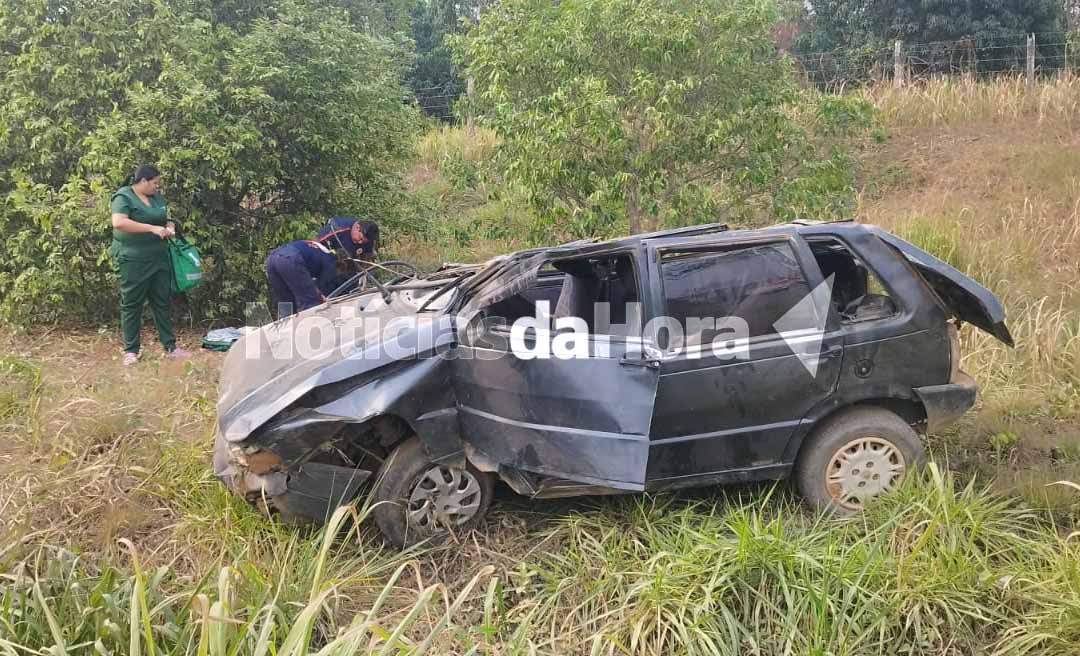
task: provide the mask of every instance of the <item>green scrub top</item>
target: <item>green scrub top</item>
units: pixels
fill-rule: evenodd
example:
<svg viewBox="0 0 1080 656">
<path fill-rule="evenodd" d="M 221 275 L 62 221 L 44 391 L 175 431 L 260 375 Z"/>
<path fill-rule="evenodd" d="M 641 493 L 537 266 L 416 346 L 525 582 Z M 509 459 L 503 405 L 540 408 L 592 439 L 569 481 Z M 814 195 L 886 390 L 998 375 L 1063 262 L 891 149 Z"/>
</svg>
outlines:
<svg viewBox="0 0 1080 656">
<path fill-rule="evenodd" d="M 159 194 L 155 194 L 149 198 L 150 204 L 146 205 L 128 185 L 121 188 L 110 197 L 111 213 L 127 215 L 132 221 L 165 227 L 167 220 L 167 210 L 163 197 Z M 167 261 L 168 255 L 167 244 L 165 240 L 152 233 L 126 233 L 114 228 L 111 249 L 114 255 L 118 255 L 128 260 L 156 260 Z"/>
</svg>

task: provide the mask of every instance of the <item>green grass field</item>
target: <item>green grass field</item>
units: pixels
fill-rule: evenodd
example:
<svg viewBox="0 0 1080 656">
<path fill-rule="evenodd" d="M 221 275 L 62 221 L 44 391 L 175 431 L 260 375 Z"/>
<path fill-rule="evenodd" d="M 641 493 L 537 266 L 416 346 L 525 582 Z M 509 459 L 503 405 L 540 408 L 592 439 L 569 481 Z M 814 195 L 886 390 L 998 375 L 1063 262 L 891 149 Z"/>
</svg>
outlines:
<svg viewBox="0 0 1080 656">
<path fill-rule="evenodd" d="M 0 654 L 597 654 L 1080 654 L 1080 462 L 1080 132 L 1080 81 L 1065 78 L 1043 82 L 1031 97 L 1011 78 L 991 83 L 940 81 L 900 92 L 868 91 L 887 127 L 888 141 L 863 155 L 858 219 L 887 227 L 941 256 L 994 290 L 1006 305 L 1017 348 L 1011 350 L 978 333 L 964 332 L 964 368 L 982 384 L 979 405 L 960 424 L 928 440 L 935 464 L 859 517 L 845 520 L 809 515 L 787 484 L 710 489 L 674 494 L 528 502 L 502 490 L 483 529 L 447 546 L 402 554 L 384 547 L 359 506 L 320 532 L 278 526 L 226 492 L 210 474 L 209 453 L 220 354 L 205 352 L 182 364 L 150 357 L 131 371 L 120 366 L 118 335 L 111 331 L 0 333 Z M 521 194 L 483 169 L 496 144 L 493 135 L 445 128 L 422 139 L 408 181 L 433 225 L 427 238 L 391 241 L 392 253 L 425 264 L 482 259 L 554 233 L 531 213 Z"/>
</svg>

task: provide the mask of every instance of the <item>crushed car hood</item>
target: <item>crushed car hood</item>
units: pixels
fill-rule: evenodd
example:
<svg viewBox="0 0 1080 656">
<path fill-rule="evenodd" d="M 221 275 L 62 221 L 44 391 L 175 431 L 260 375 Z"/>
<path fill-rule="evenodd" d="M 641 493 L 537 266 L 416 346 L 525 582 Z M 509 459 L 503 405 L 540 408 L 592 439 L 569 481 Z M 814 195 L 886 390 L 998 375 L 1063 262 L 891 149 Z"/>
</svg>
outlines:
<svg viewBox="0 0 1080 656">
<path fill-rule="evenodd" d="M 219 429 L 226 440 L 233 442 L 245 439 L 255 430 L 314 388 L 374 371 L 391 363 L 422 357 L 452 342 L 454 334 L 453 317 L 441 312 L 416 312 L 418 305 L 395 294 L 388 305 L 377 295 L 351 296 L 314 308 L 247 333 L 230 348 L 222 368 L 218 410 Z"/>
<path fill-rule="evenodd" d="M 1004 308 L 992 292 L 955 268 L 903 239 L 882 230 L 875 230 L 876 234 L 885 242 L 899 251 L 919 272 L 933 290 L 949 312 L 961 321 L 971 324 L 992 335 L 1005 344 L 1013 347 L 1013 339 L 1006 325 Z"/>
</svg>

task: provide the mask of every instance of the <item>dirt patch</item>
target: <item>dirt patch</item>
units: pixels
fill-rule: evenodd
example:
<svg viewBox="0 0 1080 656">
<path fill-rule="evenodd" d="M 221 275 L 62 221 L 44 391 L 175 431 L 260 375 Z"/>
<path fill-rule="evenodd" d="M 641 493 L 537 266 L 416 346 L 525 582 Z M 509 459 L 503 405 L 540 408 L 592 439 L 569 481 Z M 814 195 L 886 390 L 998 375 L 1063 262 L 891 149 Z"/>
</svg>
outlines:
<svg viewBox="0 0 1080 656">
<path fill-rule="evenodd" d="M 882 209 L 902 210 L 910 205 L 945 204 L 958 201 L 983 202 L 1006 199 L 1010 202 L 1022 201 L 1030 195 L 1075 189 L 1075 164 L 1080 163 L 1080 151 L 1075 147 L 1080 137 L 1065 126 L 1029 126 L 1022 124 L 1007 126 L 987 123 L 939 128 L 912 128 L 893 131 L 885 144 L 865 159 L 865 180 L 891 183 L 880 196 Z M 1072 209 L 1066 199 L 1059 199 L 1063 208 Z"/>
</svg>

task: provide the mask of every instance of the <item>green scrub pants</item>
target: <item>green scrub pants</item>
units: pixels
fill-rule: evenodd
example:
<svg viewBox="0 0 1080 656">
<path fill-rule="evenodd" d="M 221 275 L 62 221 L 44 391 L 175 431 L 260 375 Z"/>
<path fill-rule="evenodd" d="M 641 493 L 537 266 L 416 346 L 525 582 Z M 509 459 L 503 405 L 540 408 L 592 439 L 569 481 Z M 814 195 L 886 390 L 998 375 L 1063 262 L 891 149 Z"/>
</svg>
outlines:
<svg viewBox="0 0 1080 656">
<path fill-rule="evenodd" d="M 121 286 L 121 321 L 125 352 L 138 353 L 140 349 L 140 332 L 144 304 L 149 301 L 151 311 L 159 336 L 160 341 L 166 352 L 176 349 L 176 341 L 169 314 L 169 305 L 171 296 L 172 274 L 167 260 L 155 260 L 143 261 L 120 257 L 117 263 Z"/>
</svg>

